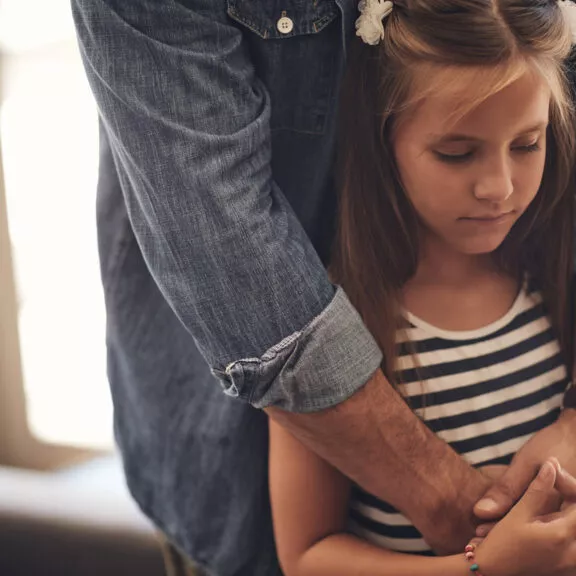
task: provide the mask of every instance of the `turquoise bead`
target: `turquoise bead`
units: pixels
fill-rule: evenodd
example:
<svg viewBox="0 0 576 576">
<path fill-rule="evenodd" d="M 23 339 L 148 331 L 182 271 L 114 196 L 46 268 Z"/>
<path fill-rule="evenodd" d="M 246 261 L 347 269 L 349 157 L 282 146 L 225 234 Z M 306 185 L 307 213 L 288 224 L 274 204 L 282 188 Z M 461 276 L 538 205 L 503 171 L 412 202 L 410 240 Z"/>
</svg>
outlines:
<svg viewBox="0 0 576 576">
<path fill-rule="evenodd" d="M 477 572 L 479 569 L 479 565 L 475 563 L 470 566 L 470 571 L 473 572 Z"/>
</svg>

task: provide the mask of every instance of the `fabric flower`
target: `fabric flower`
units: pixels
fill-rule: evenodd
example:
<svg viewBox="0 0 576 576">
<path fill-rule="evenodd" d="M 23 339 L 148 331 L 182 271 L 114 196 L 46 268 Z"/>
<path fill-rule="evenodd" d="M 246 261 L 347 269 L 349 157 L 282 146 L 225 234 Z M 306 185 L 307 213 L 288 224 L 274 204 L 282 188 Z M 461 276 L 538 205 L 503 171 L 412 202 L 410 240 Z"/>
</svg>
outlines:
<svg viewBox="0 0 576 576">
<path fill-rule="evenodd" d="M 572 43 L 575 44 L 576 42 L 576 4 L 570 0 L 559 0 L 558 4 L 562 11 L 567 22 L 568 22 L 572 35 Z"/>
<path fill-rule="evenodd" d="M 376 45 L 384 38 L 384 28 L 383 21 L 391 12 L 393 8 L 393 2 L 389 0 L 360 0 L 358 7 L 360 15 L 356 22 L 356 35 L 360 37 L 364 42 L 370 45 Z"/>
</svg>

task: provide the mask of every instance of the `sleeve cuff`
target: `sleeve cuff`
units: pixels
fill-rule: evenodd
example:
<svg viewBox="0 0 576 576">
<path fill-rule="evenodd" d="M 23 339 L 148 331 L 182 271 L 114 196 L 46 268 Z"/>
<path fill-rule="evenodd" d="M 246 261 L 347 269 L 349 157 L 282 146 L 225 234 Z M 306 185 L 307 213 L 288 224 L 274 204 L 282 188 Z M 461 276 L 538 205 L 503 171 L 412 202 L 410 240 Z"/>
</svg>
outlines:
<svg viewBox="0 0 576 576">
<path fill-rule="evenodd" d="M 240 359 L 228 365 L 224 373 L 216 373 L 224 387 L 226 394 L 246 400 L 257 408 L 276 407 L 292 412 L 312 412 L 326 409 L 342 402 L 362 388 L 380 366 L 383 356 L 376 342 L 364 324 L 360 316 L 348 299 L 342 288 L 338 287 L 330 304 L 302 330 L 287 337 L 264 353 L 261 358 Z"/>
</svg>

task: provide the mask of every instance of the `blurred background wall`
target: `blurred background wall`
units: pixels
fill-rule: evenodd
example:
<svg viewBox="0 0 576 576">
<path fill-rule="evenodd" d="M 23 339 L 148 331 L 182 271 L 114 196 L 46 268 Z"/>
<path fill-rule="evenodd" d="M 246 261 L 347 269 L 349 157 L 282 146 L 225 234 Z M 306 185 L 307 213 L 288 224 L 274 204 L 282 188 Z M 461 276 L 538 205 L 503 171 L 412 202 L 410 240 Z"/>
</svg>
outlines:
<svg viewBox="0 0 576 576">
<path fill-rule="evenodd" d="M 112 438 L 112 408 L 106 379 L 103 299 L 100 287 L 95 228 L 95 196 L 98 162 L 97 113 L 79 60 L 68 0 L 0 0 L 0 499 L 0 572 L 1 576 L 118 574 L 163 575 L 162 561 L 153 530 L 132 502 L 125 486 Z"/>
</svg>

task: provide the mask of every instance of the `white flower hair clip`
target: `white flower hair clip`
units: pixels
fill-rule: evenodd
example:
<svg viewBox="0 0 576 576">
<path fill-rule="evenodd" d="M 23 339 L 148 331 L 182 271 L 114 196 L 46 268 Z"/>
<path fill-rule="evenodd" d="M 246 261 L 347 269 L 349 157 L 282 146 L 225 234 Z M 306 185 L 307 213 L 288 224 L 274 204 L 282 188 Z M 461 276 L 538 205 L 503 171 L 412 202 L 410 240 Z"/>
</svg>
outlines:
<svg viewBox="0 0 576 576">
<path fill-rule="evenodd" d="M 572 43 L 576 45 L 576 4 L 571 0 L 558 0 L 559 7 L 560 7 L 563 13 L 565 18 L 569 25 L 572 35 Z"/>
<path fill-rule="evenodd" d="M 377 45 L 384 37 L 384 20 L 392 12 L 394 5 L 391 0 L 360 0 L 358 7 L 360 15 L 356 22 L 356 35 L 360 37 L 364 42 L 370 45 Z M 564 15 L 568 23 L 572 33 L 572 42 L 576 45 L 576 3 L 571 0 L 558 0 L 558 4 Z"/>
<path fill-rule="evenodd" d="M 384 37 L 384 27 L 383 20 L 392 12 L 393 6 L 393 2 L 389 0 L 360 0 L 358 7 L 360 15 L 356 22 L 356 35 L 360 37 L 364 42 L 370 45 L 377 45 Z"/>
</svg>

